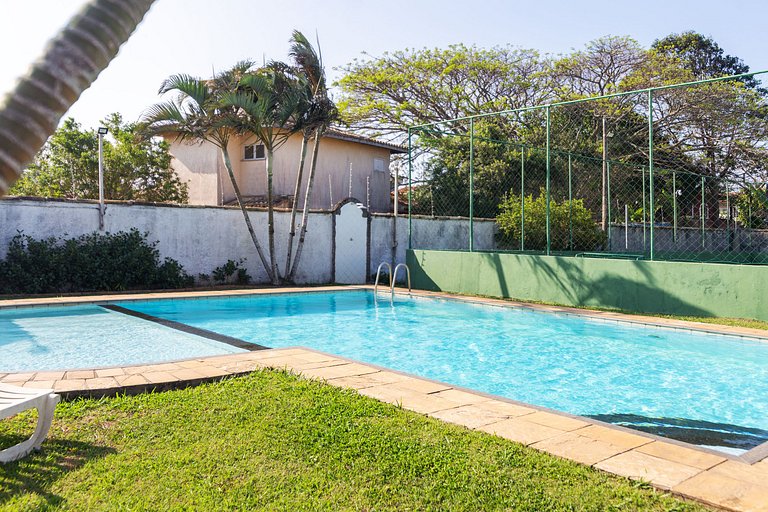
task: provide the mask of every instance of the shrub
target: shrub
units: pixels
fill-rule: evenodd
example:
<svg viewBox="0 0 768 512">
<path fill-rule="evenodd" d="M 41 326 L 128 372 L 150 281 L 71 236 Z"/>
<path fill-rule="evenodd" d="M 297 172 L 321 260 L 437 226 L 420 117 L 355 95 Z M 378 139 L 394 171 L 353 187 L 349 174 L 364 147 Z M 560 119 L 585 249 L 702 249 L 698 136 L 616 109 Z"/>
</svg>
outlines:
<svg viewBox="0 0 768 512">
<path fill-rule="evenodd" d="M 735 201 L 737 209 L 737 218 L 742 225 L 747 228 L 758 229 L 765 229 L 768 225 L 768 192 L 764 189 L 754 185 L 747 185 L 738 195 Z"/>
<path fill-rule="evenodd" d="M 92 291 L 113 291 L 139 289 L 181 288 L 191 286 L 193 281 L 178 262 L 170 258 L 161 261 L 156 242 L 148 243 L 145 235 L 134 229 L 130 231 L 104 234 L 94 233 L 70 239 L 52 237 L 38 241 L 22 233 L 17 234 L 10 242 L 6 259 L 0 262 L 0 293 L 11 294 L 29 294 Z"/>
<path fill-rule="evenodd" d="M 560 202 L 550 199 L 550 236 L 551 250 L 563 251 L 565 250 L 592 251 L 599 249 L 605 242 L 606 236 L 594 219 L 590 210 L 585 208 L 581 199 Z M 535 199 L 532 194 L 524 198 L 525 219 L 524 230 L 526 250 L 546 250 L 546 191 L 542 188 Z M 519 248 L 521 236 L 521 218 L 522 214 L 520 196 L 510 193 L 499 206 L 500 212 L 496 219 L 499 230 L 499 240 L 502 247 Z M 568 234 L 572 226 L 573 231 L 572 238 L 573 246 L 569 247 L 571 238 Z"/>
<path fill-rule="evenodd" d="M 226 263 L 216 268 L 212 271 L 212 275 L 214 283 L 219 284 L 233 284 L 244 285 L 249 283 L 251 278 L 246 269 L 240 266 L 244 263 L 244 259 L 240 259 L 239 261 L 228 260 Z"/>
</svg>

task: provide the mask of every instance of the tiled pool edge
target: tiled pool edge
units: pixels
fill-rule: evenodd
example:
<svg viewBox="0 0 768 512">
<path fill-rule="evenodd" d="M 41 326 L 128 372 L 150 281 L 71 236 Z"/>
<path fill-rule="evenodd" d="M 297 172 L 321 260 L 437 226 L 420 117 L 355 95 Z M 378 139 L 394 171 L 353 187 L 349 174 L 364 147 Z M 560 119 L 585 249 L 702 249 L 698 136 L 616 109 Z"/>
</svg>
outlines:
<svg viewBox="0 0 768 512">
<path fill-rule="evenodd" d="M 17 299 L 0 299 L 0 309 L 6 309 L 32 307 L 61 306 L 93 304 L 97 305 L 162 299 L 199 299 L 215 297 L 237 297 L 250 295 L 322 292 L 349 290 L 371 289 L 374 287 L 367 285 L 325 285 L 323 286 L 288 287 L 273 287 L 255 288 L 193 291 L 151 291 L 136 293 L 126 293 L 48 297 Z"/>
<path fill-rule="evenodd" d="M 559 457 L 579 462 L 616 475 L 647 481 L 659 489 L 729 510 L 739 511 L 766 510 L 768 503 L 768 459 L 751 465 L 707 450 L 700 450 L 619 427 L 484 394 L 302 347 L 295 347 L 209 357 L 171 363 L 110 369 L 64 372 L 60 379 L 51 381 L 45 371 L 34 375 L 10 374 L 1 377 L 0 381 L 28 387 L 47 387 L 52 382 L 67 397 L 100 396 L 184 387 L 244 374 L 263 368 L 285 369 L 338 387 L 354 389 L 361 394 L 448 422 L 499 436 Z M 112 384 L 121 380 L 126 384 L 117 387 Z M 124 379 L 106 373 L 120 373 Z"/>
</svg>

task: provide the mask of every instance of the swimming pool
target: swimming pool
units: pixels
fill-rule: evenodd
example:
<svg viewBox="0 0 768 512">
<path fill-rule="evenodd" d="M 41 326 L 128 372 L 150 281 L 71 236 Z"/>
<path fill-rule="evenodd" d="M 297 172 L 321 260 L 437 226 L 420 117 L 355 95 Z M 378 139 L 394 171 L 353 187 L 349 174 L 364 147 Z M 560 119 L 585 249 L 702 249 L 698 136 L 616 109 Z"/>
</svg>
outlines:
<svg viewBox="0 0 768 512">
<path fill-rule="evenodd" d="M 740 452 L 768 440 L 768 343 L 758 340 L 594 319 L 582 316 L 546 313 L 526 309 L 485 305 L 458 300 L 400 296 L 392 308 L 386 299 L 376 304 L 369 290 L 126 302 L 119 305 L 138 313 L 177 322 L 270 347 L 304 346 L 515 400 L 619 424 L 702 445 Z"/>
<path fill-rule="evenodd" d="M 74 306 L 0 309 L 0 372 L 22 372 L 129 365 L 139 363 L 148 363 L 240 352 L 245 350 L 236 347 L 184 332 L 165 326 L 113 311 L 97 305 L 80 305 Z"/>
</svg>

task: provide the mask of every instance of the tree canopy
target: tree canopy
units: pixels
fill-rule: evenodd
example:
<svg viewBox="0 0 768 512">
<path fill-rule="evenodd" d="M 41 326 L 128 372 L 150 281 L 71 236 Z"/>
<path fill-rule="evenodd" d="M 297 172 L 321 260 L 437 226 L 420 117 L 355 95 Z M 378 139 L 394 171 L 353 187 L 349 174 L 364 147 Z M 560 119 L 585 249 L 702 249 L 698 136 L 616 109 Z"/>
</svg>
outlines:
<svg viewBox="0 0 768 512">
<path fill-rule="evenodd" d="M 383 134 L 399 135 L 410 125 L 435 122 L 486 112 L 519 108 L 540 103 L 549 97 L 548 71 L 550 63 L 535 51 L 508 47 L 481 48 L 459 44 L 443 49 L 404 50 L 385 54 L 379 58 L 356 60 L 342 69 L 345 74 L 338 83 L 343 95 L 338 105 L 345 121 L 358 128 L 371 130 Z"/>
<path fill-rule="evenodd" d="M 188 199 L 187 184 L 182 182 L 171 166 L 171 157 L 168 143 L 158 139 L 143 139 L 137 135 L 137 126 L 132 123 L 125 123 L 119 114 L 115 113 L 106 117 L 102 125 L 110 131 L 103 141 L 105 195 L 106 199 L 186 203 Z M 98 199 L 98 136 L 94 129 L 85 129 L 72 118 L 67 118 L 47 141 L 32 163 L 9 192 L 14 195 L 57 197 L 77 199 Z"/>
<path fill-rule="evenodd" d="M 404 142 L 411 126 L 434 123 L 428 128 L 412 130 L 414 184 L 420 187 L 413 195 L 415 212 L 443 215 L 468 215 L 470 130 L 474 130 L 474 215 L 497 216 L 503 196 L 524 186 L 524 195 L 537 192 L 543 179 L 543 151 L 547 144 L 560 156 L 553 155 L 552 188 L 568 195 L 565 172 L 567 156 L 580 174 L 573 186 L 600 188 L 601 161 L 609 160 L 616 164 L 613 193 L 617 198 L 621 188 L 642 186 L 641 169 L 649 167 L 649 105 L 647 92 L 552 107 L 549 115 L 550 131 L 547 139 L 545 111 L 531 107 L 748 72 L 750 68 L 739 58 L 728 54 L 711 38 L 691 31 L 661 38 L 648 49 L 629 37 L 606 36 L 590 42 L 583 47 L 561 56 L 543 56 L 534 50 L 508 47 L 481 48 L 456 45 L 443 49 L 408 49 L 355 61 L 343 68 L 345 74 L 339 81 L 342 117 L 349 125 Z M 743 182 L 768 180 L 768 94 L 754 77 L 741 78 L 689 87 L 664 89 L 653 94 L 653 143 L 655 166 L 661 170 L 682 171 L 706 177 L 710 188 L 717 189 L 724 180 Z M 454 118 L 508 111 L 469 121 Z M 526 166 L 525 175 L 539 181 L 520 183 L 521 166 Z M 667 185 L 661 176 L 656 185 Z M 715 204 L 709 214 L 718 215 Z"/>
<path fill-rule="evenodd" d="M 651 48 L 657 52 L 678 59 L 683 68 L 691 72 L 694 79 L 699 80 L 748 73 L 750 69 L 740 58 L 727 54 L 714 39 L 693 31 L 688 31 L 678 34 L 671 34 L 654 42 Z M 758 88 L 758 81 L 752 76 L 741 79 L 745 85 L 751 88 Z"/>
</svg>

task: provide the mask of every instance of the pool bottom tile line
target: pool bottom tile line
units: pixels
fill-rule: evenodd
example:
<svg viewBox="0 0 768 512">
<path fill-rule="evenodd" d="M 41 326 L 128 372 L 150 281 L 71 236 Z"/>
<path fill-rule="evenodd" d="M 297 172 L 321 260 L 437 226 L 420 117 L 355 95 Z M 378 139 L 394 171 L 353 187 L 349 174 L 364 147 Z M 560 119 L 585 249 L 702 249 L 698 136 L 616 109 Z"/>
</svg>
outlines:
<svg viewBox="0 0 768 512">
<path fill-rule="evenodd" d="M 174 321 L 157 317 L 136 311 L 121 306 L 110 304 L 103 304 L 99 307 L 115 312 L 138 318 L 147 321 L 153 322 L 163 326 L 183 332 L 230 345 L 244 350 L 251 351 L 267 350 L 271 348 L 214 332 Z"/>
</svg>

